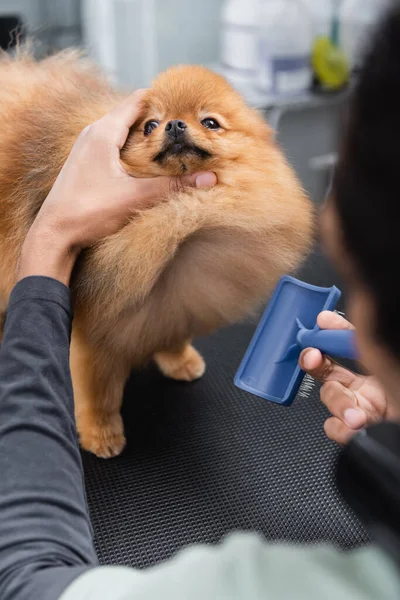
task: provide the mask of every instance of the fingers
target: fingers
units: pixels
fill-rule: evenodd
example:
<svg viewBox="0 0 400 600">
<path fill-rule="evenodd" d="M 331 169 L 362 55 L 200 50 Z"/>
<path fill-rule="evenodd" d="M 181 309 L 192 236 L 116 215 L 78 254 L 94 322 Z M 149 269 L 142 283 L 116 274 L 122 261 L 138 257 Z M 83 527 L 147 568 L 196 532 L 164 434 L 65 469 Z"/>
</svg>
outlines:
<svg viewBox="0 0 400 600">
<path fill-rule="evenodd" d="M 322 382 L 331 381 L 337 381 L 346 387 L 350 386 L 358 376 L 351 371 L 343 367 L 334 361 L 330 357 L 321 354 L 319 350 L 312 348 L 306 348 L 301 354 L 299 360 L 300 367 L 312 377 L 317 380 Z"/>
<path fill-rule="evenodd" d="M 179 191 L 185 187 L 195 187 L 199 189 L 205 189 L 214 187 L 217 183 L 217 178 L 215 174 L 216 173 L 209 172 L 199 173 L 180 177 L 176 178 L 177 190 L 175 191 Z"/>
<path fill-rule="evenodd" d="M 343 446 L 345 446 L 357 432 L 357 430 L 351 429 L 344 423 L 335 417 L 331 417 L 325 421 L 324 428 L 325 433 L 328 438 Z"/>
<path fill-rule="evenodd" d="M 321 400 L 331 414 L 347 425 L 350 429 L 357 430 L 366 426 L 367 422 L 367 416 L 366 412 L 358 407 L 357 399 L 354 393 L 337 381 L 329 381 L 322 386 L 320 393 Z"/>
<path fill-rule="evenodd" d="M 142 111 L 147 90 L 138 90 L 127 98 L 109 114 L 109 118 L 114 121 L 115 127 L 115 143 L 120 151 L 125 144 L 131 127 L 133 126 L 140 116 Z"/>
<path fill-rule="evenodd" d="M 322 382 L 327 377 L 332 369 L 332 362 L 330 358 L 321 354 L 319 350 L 312 348 L 307 348 L 300 353 L 299 363 L 300 367 L 312 377 Z"/>
<path fill-rule="evenodd" d="M 112 110 L 107 115 L 112 119 L 120 123 L 129 129 L 136 121 L 140 114 L 143 104 L 144 99 L 147 93 L 147 89 L 138 89 L 122 101 Z"/>
<path fill-rule="evenodd" d="M 324 427 L 327 437 L 341 445 L 346 445 L 356 432 L 364 428 L 371 420 L 370 409 L 364 410 L 360 407 L 355 390 L 359 389 L 362 378 L 354 373 L 333 361 L 330 357 L 322 355 L 320 351 L 312 348 L 308 348 L 302 352 L 299 361 L 300 367 L 316 379 L 323 382 L 320 392 L 321 400 L 332 416 L 326 420 Z M 354 330 L 354 326 L 336 312 L 324 311 L 317 317 L 317 324 L 321 329 Z"/>
<path fill-rule="evenodd" d="M 172 193 L 177 193 L 188 187 L 205 188 L 210 188 L 216 185 L 217 179 L 214 173 L 198 173 L 188 176 L 184 176 L 177 178 L 166 177 L 142 178 L 129 178 L 134 182 L 135 186 L 136 208 L 139 208 L 137 200 L 140 202 L 140 208 L 146 208 L 153 205 L 156 202 L 165 198 Z"/>
<path fill-rule="evenodd" d="M 330 311 L 323 311 L 318 315 L 317 322 L 318 326 L 322 329 L 337 329 L 348 330 L 346 329 L 355 330 L 354 326 L 341 316 L 337 313 Z"/>
<path fill-rule="evenodd" d="M 145 90 L 137 90 L 125 99 L 106 115 L 91 125 L 85 128 L 81 134 L 81 137 L 85 137 L 93 141 L 98 145 L 102 144 L 107 145 L 113 145 L 120 150 L 124 145 L 129 134 L 130 129 L 140 116 L 143 105 L 143 101 L 147 91 Z"/>
<path fill-rule="evenodd" d="M 337 381 L 347 387 L 353 382 L 357 376 L 349 370 L 339 365 L 329 357 L 321 354 L 320 350 L 309 348 L 300 353 L 299 364 L 302 369 L 315 379 L 323 382 L 333 380 Z M 318 326 L 322 329 L 349 329 L 354 330 L 354 326 L 337 313 L 329 311 L 323 311 L 318 315 L 317 322 Z"/>
</svg>

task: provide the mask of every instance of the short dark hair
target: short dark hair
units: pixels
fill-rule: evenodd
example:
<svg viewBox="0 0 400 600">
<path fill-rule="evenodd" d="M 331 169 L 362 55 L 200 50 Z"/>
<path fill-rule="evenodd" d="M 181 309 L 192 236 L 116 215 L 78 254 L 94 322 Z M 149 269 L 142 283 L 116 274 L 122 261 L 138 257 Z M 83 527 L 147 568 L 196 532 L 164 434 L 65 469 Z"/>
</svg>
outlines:
<svg viewBox="0 0 400 600">
<path fill-rule="evenodd" d="M 378 27 L 368 51 L 352 97 L 348 127 L 338 165 L 333 181 L 333 197 L 341 228 L 344 244 L 360 276 L 360 280 L 371 290 L 377 311 L 376 333 L 380 341 L 400 360 L 400 285 L 398 278 L 400 267 L 400 2 L 396 6 L 386 15 Z"/>
</svg>

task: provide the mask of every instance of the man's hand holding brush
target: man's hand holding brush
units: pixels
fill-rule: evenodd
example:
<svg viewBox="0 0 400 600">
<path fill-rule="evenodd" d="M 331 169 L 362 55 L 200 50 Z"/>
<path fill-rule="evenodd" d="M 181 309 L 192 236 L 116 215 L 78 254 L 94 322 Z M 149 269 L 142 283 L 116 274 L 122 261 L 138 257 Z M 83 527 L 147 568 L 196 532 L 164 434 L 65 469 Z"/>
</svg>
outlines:
<svg viewBox="0 0 400 600">
<path fill-rule="evenodd" d="M 375 377 L 357 374 L 343 367 L 329 357 L 321 354 L 320 350 L 309 348 L 303 351 L 298 362 L 302 369 L 315 379 L 323 383 L 320 392 L 321 400 L 330 412 L 332 416 L 325 421 L 325 432 L 328 437 L 340 444 L 345 444 L 359 430 L 369 425 L 385 420 L 392 420 L 399 419 L 400 415 L 396 414 L 383 387 Z M 336 313 L 325 311 L 320 314 L 317 321 L 320 329 L 355 329 L 348 321 Z"/>
</svg>

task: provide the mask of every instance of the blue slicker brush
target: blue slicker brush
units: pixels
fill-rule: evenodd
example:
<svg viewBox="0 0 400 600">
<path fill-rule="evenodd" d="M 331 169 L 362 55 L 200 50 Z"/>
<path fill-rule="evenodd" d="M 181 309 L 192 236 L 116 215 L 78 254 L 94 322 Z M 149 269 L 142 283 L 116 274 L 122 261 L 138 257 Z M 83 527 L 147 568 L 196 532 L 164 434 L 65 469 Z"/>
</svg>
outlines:
<svg viewBox="0 0 400 600">
<path fill-rule="evenodd" d="M 302 386 L 310 388 L 309 379 L 304 379 L 307 374 L 299 368 L 298 361 L 301 351 L 308 347 L 317 348 L 324 354 L 339 358 L 357 360 L 358 354 L 355 343 L 354 330 L 321 330 L 316 323 L 318 314 L 325 310 L 334 310 L 341 295 L 340 290 L 334 286 L 330 288 L 324 288 L 311 285 L 285 275 L 280 281 L 267 307 L 237 372 L 234 382 L 236 386 L 255 395 L 272 402 L 287 406 L 291 404 L 298 393 L 302 393 Z"/>
</svg>

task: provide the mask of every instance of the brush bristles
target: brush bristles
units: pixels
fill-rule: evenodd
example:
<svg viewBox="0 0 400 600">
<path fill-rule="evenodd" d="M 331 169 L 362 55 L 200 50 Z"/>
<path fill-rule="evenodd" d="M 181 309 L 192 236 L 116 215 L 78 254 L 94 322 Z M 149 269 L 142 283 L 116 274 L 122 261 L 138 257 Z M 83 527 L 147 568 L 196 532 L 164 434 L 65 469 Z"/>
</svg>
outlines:
<svg viewBox="0 0 400 600">
<path fill-rule="evenodd" d="M 311 394 L 312 393 L 315 386 L 315 381 L 310 375 L 306 374 L 301 385 L 298 393 L 298 397 L 304 398 L 308 399 Z"/>
</svg>

